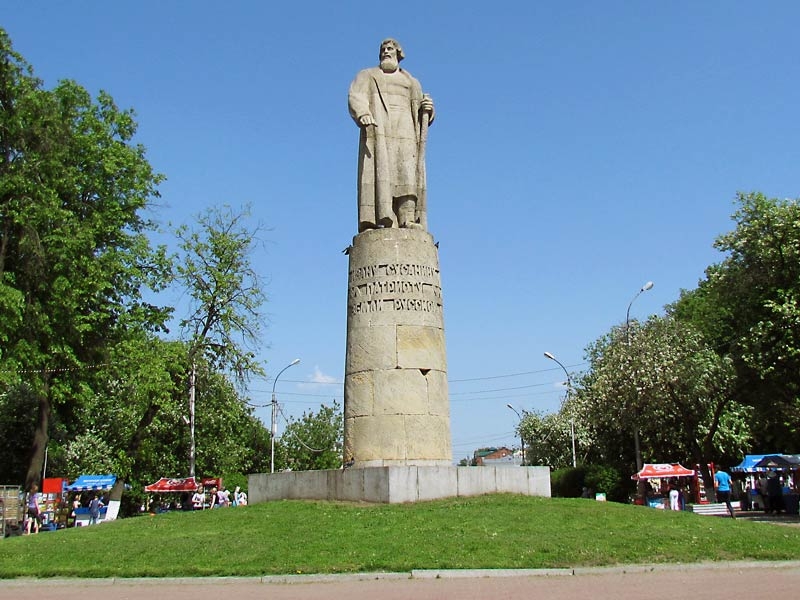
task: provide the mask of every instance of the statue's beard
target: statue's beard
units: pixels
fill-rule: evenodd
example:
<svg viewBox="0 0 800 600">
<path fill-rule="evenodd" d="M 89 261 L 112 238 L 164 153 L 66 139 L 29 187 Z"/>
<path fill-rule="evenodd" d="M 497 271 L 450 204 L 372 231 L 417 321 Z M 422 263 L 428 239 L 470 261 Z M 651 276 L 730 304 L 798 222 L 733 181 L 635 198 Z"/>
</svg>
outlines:
<svg viewBox="0 0 800 600">
<path fill-rule="evenodd" d="M 380 67 L 384 72 L 393 72 L 397 70 L 399 65 L 399 61 L 395 58 L 387 57 L 382 59 L 381 58 Z"/>
</svg>

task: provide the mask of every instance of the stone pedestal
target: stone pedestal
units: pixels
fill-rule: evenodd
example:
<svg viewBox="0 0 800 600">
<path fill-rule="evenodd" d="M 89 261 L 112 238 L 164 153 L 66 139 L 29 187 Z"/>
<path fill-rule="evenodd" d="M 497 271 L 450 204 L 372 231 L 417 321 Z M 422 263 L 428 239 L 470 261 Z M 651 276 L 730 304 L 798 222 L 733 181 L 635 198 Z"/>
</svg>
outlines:
<svg viewBox="0 0 800 600">
<path fill-rule="evenodd" d="M 532 496 L 551 497 L 549 466 L 529 467 L 438 467 L 394 466 L 356 469 L 252 474 L 248 476 L 248 504 L 255 504 L 276 500 L 297 499 L 382 503 L 407 503 L 453 497 L 465 497 L 496 493 L 511 493 Z"/>
<path fill-rule="evenodd" d="M 430 234 L 420 229 L 385 228 L 365 231 L 354 237 L 349 256 L 347 339 L 344 396 L 344 461 L 354 460 L 353 468 L 392 466 L 451 466 L 452 459 L 442 296 L 437 249 Z"/>
</svg>

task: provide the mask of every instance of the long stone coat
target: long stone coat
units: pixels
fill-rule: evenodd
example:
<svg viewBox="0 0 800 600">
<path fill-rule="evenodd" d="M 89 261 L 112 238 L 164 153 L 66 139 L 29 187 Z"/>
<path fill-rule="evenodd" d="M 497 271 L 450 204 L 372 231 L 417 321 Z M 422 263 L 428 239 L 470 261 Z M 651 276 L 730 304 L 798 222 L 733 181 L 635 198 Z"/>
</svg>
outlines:
<svg viewBox="0 0 800 600">
<path fill-rule="evenodd" d="M 402 76 L 408 91 L 408 119 L 401 115 L 395 99 L 394 105 L 387 98 L 388 78 L 378 66 L 360 71 L 351 84 L 348 99 L 350 115 L 360 127 L 358 174 L 358 232 L 379 225 L 397 227 L 397 219 L 393 209 L 393 198 L 401 196 L 418 196 L 425 187 L 425 175 L 424 162 L 419 160 L 420 128 L 420 106 L 422 99 L 422 88 L 418 81 L 402 68 L 390 77 Z M 378 126 L 361 127 L 358 118 L 368 113 L 372 115 Z M 404 120 L 413 123 L 413 129 L 400 124 Z M 394 106 L 390 116 L 389 106 Z"/>
</svg>

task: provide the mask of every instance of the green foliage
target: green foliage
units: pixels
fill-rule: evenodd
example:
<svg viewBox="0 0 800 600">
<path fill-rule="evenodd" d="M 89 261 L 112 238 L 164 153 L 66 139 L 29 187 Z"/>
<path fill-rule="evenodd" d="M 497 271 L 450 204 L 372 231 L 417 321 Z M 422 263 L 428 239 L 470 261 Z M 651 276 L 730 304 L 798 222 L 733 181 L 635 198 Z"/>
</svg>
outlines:
<svg viewBox="0 0 800 600">
<path fill-rule="evenodd" d="M 30 444 L 36 425 L 37 399 L 28 387 L 22 383 L 6 390 L 0 397 L 0 459 L 0 482 L 23 482 L 28 468 L 28 461 L 30 450 Z"/>
<path fill-rule="evenodd" d="M 238 487 L 247 493 L 248 487 L 248 479 L 246 474 L 234 472 L 230 472 L 222 474 L 224 486 L 233 493 L 236 487 Z"/>
<path fill-rule="evenodd" d="M 110 96 L 102 91 L 95 100 L 76 82 L 62 81 L 53 90 L 45 90 L 28 65 L 12 48 L 7 34 L 0 29 L 0 240 L 0 370 L 5 384 L 12 387 L 24 381 L 36 398 L 36 426 L 29 444 L 32 458 L 26 473 L 27 484 L 39 478 L 52 421 L 68 430 L 79 427 L 72 419 L 92 396 L 86 371 L 104 360 L 104 350 L 130 327 L 161 328 L 169 312 L 143 303 L 141 289 L 148 286 L 157 289 L 165 282 L 166 264 L 163 251 L 151 249 L 146 233 L 153 227 L 141 214 L 156 195 L 161 176 L 153 172 L 144 155 L 144 147 L 131 143 L 137 127 L 132 112 L 118 109 Z"/>
<path fill-rule="evenodd" d="M 749 440 L 750 411 L 733 398 L 734 371 L 730 359 L 718 355 L 692 326 L 671 317 L 652 317 L 643 325 L 633 322 L 627 331 L 616 329 L 590 346 L 587 352 L 591 367 L 580 379 L 580 387 L 573 405 L 581 423 L 591 431 L 593 461 L 611 465 L 623 472 L 633 472 L 633 429 L 640 431 L 644 462 L 688 462 L 702 465 L 716 460 L 727 452 L 742 452 Z M 620 455 L 620 447 L 627 449 Z"/>
<path fill-rule="evenodd" d="M 61 473 L 70 479 L 74 479 L 83 473 L 94 474 L 115 473 L 117 470 L 113 458 L 114 454 L 112 449 L 96 431 L 90 430 L 78 434 L 68 442 L 65 448 L 66 456 L 66 470 Z"/>
<path fill-rule="evenodd" d="M 608 501 L 623 503 L 627 503 L 630 496 L 635 490 L 630 478 L 630 474 L 622 473 L 614 466 L 595 464 L 588 464 L 573 468 L 569 467 L 555 470 L 551 474 L 551 492 L 554 497 L 574 498 L 581 497 L 584 487 L 588 489 L 593 499 L 595 493 L 605 493 Z"/>
<path fill-rule="evenodd" d="M 190 363 L 201 356 L 213 366 L 230 371 L 238 380 L 244 380 L 253 374 L 263 374 L 263 369 L 256 359 L 253 349 L 260 345 L 263 320 L 260 308 L 266 299 L 258 272 L 251 266 L 251 256 L 258 231 L 247 227 L 248 208 L 239 213 L 225 206 L 211 208 L 197 217 L 197 229 L 191 229 L 185 225 L 178 227 L 175 234 L 180 241 L 181 252 L 176 260 L 176 279 L 191 299 L 189 314 L 181 320 L 181 326 L 188 335 L 190 347 Z"/>
<path fill-rule="evenodd" d="M 728 255 L 721 263 L 710 266 L 696 290 L 685 292 L 669 310 L 679 319 L 690 322 L 702 331 L 713 346 L 731 357 L 737 376 L 737 397 L 753 409 L 753 446 L 764 451 L 795 451 L 800 444 L 800 426 L 796 417 L 800 404 L 800 266 L 800 203 L 796 200 L 770 199 L 761 194 L 737 194 L 738 209 L 733 216 L 736 228 L 716 239 L 715 247 Z"/>
<path fill-rule="evenodd" d="M 250 576 L 321 573 L 406 572 L 415 569 L 564 568 L 642 563 L 678 564 L 730 560 L 795 560 L 800 550 L 800 538 L 787 527 L 606 502 L 507 495 L 494 495 L 408 504 L 378 505 L 350 503 L 284 501 L 210 511 L 180 512 L 122 520 L 97 526 L 8 539 L 0 543 L 0 572 L 5 577 L 157 577 Z M 157 549 L 158 560 L 147 549 Z"/>
<path fill-rule="evenodd" d="M 548 465 L 554 468 L 572 466 L 571 432 L 570 427 L 571 416 L 568 410 L 562 410 L 557 413 L 545 413 L 541 411 L 523 411 L 522 418 L 517 427 L 517 432 L 521 434 L 525 442 L 525 465 Z"/>
<path fill-rule="evenodd" d="M 606 499 L 610 501 L 621 502 L 627 502 L 629 493 L 634 490 L 629 475 L 622 474 L 619 470 L 611 466 L 594 464 L 592 465 L 586 465 L 584 472 L 584 485 L 595 493 L 600 492 L 606 494 Z"/>
<path fill-rule="evenodd" d="M 561 498 L 580 498 L 584 484 L 585 470 L 583 467 L 576 468 L 568 467 L 551 471 L 551 496 Z"/>
<path fill-rule="evenodd" d="M 299 471 L 312 470 L 335 469 L 342 467 L 343 437 L 343 414 L 340 406 L 335 399 L 332 406 L 321 405 L 318 412 L 304 412 L 300 419 L 289 421 L 285 431 L 276 444 L 276 471 L 288 468 Z"/>
</svg>

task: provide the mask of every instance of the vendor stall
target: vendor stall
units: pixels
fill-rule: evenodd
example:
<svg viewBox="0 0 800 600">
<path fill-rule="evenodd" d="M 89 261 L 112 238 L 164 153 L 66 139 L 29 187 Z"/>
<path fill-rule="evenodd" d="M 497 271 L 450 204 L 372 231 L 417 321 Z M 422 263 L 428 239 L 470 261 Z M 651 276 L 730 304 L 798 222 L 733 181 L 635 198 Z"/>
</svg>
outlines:
<svg viewBox="0 0 800 600">
<path fill-rule="evenodd" d="M 782 496 L 777 494 L 787 514 L 798 514 L 800 501 L 798 486 L 798 476 L 800 476 L 800 455 L 765 455 L 754 467 L 768 471 L 767 478 L 778 477 L 780 481 Z"/>
<path fill-rule="evenodd" d="M 155 510 L 160 511 L 169 510 L 172 508 L 190 509 L 189 495 L 194 492 L 200 487 L 194 477 L 184 478 L 161 478 L 153 484 L 145 486 L 145 492 L 159 494 L 180 494 L 180 503 L 176 502 L 163 503 Z M 150 510 L 150 499 L 148 498 L 146 509 Z"/>
<path fill-rule="evenodd" d="M 90 518 L 88 504 L 89 496 L 104 494 L 111 490 L 116 482 L 116 475 L 82 475 L 72 484 L 65 486 L 65 492 L 81 493 L 81 506 L 75 508 L 75 526 L 84 526 L 89 524 Z M 98 522 L 114 520 L 118 516 L 120 501 L 110 501 L 101 509 Z"/>
<path fill-rule="evenodd" d="M 696 478 L 696 473 L 693 469 L 688 469 L 677 463 L 654 463 L 652 464 L 645 464 L 640 471 L 631 476 L 631 479 L 635 481 L 647 481 L 650 483 L 646 498 L 647 505 L 656 508 L 667 508 L 669 505 L 668 496 L 670 480 L 681 478 Z"/>
<path fill-rule="evenodd" d="M 40 530 L 57 530 L 55 529 L 66 527 L 69 513 L 68 507 L 64 504 L 64 488 L 67 483 L 66 479 L 58 477 L 52 477 L 42 479 L 41 496 L 42 504 L 40 507 L 40 513 L 41 523 Z"/>
</svg>

